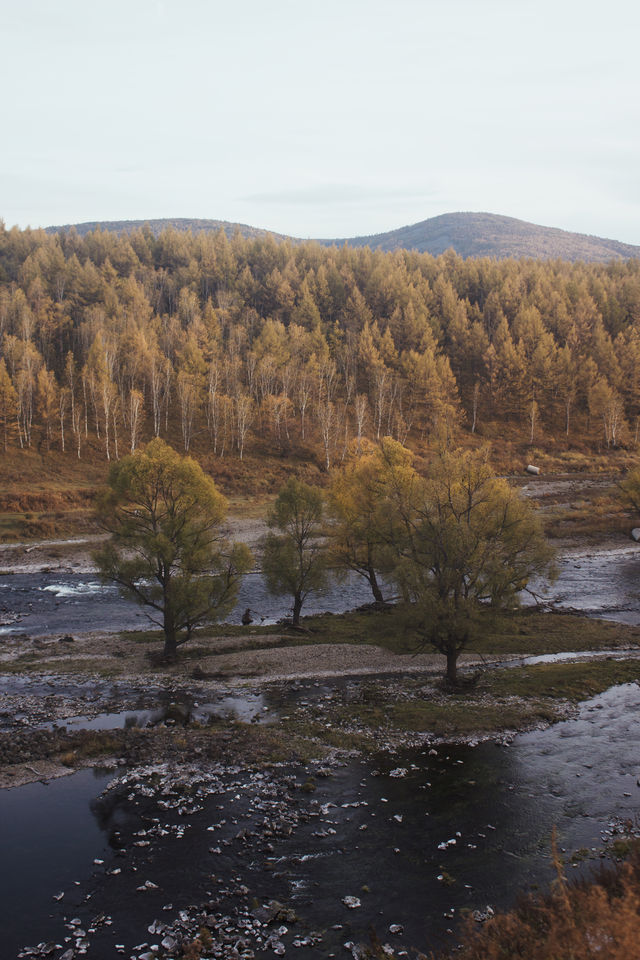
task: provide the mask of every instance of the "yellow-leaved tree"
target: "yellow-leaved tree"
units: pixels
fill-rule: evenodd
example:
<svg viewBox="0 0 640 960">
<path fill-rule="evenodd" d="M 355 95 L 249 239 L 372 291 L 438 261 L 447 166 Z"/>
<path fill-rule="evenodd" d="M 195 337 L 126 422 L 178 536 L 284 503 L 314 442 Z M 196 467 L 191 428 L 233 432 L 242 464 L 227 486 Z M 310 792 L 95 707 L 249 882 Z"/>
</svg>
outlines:
<svg viewBox="0 0 640 960">
<path fill-rule="evenodd" d="M 381 534 L 388 546 L 386 575 L 409 601 L 406 615 L 420 638 L 446 656 L 448 681 L 456 684 L 458 655 L 469 645 L 490 612 L 514 606 L 532 577 L 554 576 L 553 554 L 532 506 L 518 492 L 493 474 L 485 451 L 442 450 L 432 459 L 425 477 L 419 475 L 404 459 L 395 442 L 387 438 L 384 450 L 387 466 L 384 487 L 386 505 L 382 512 Z"/>
<path fill-rule="evenodd" d="M 251 566 L 252 555 L 244 543 L 228 543 L 221 535 L 219 528 L 226 515 L 227 501 L 200 467 L 192 458 L 180 456 L 161 439 L 157 438 L 111 466 L 107 488 L 98 502 L 97 513 L 102 526 L 111 534 L 109 541 L 94 557 L 103 578 L 117 583 L 124 595 L 155 611 L 164 633 L 164 656 L 175 660 L 178 647 L 189 640 L 195 627 L 221 619 L 234 605 L 240 580 Z"/>
<path fill-rule="evenodd" d="M 332 521 L 328 528 L 329 562 L 332 566 L 354 571 L 369 583 L 375 602 L 384 601 L 380 580 L 382 571 L 389 566 L 389 547 L 387 534 L 389 501 L 392 483 L 400 484 L 401 468 L 411 468 L 412 455 L 407 449 L 385 436 L 378 447 L 364 438 L 352 448 L 351 455 L 342 467 L 332 472 L 328 493 L 328 503 Z"/>
</svg>

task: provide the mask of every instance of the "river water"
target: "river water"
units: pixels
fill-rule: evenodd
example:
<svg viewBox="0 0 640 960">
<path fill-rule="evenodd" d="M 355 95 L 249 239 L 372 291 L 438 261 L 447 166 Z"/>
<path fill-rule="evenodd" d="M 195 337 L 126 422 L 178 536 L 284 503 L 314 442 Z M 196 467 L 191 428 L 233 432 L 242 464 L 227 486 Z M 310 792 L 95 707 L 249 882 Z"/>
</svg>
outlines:
<svg viewBox="0 0 640 960">
<path fill-rule="evenodd" d="M 115 586 L 103 584 L 94 576 L 83 574 L 63 574 L 48 572 L 0 576 L 0 636 L 21 633 L 36 637 L 55 634 L 70 634 L 100 629 L 115 632 L 122 630 L 147 629 L 154 624 L 140 606 L 122 598 Z M 290 614 L 290 599 L 270 595 L 260 574 L 254 573 L 246 576 L 240 588 L 237 602 L 228 622 L 238 624 L 245 609 L 250 606 L 256 623 L 270 624 Z M 354 574 L 345 574 L 324 593 L 309 596 L 303 607 L 303 615 L 325 612 L 340 613 L 373 600 L 370 589 L 363 579 Z"/>
<path fill-rule="evenodd" d="M 186 832 L 136 852 L 131 844 L 139 827 L 160 818 L 168 829 L 185 820 L 148 800 L 145 808 L 125 791 L 96 803 L 109 775 L 84 771 L 45 786 L 38 783 L 0 793 L 0 824 L 12 826 L 0 832 L 0 912 L 7 959 L 23 945 L 63 935 L 65 918 L 78 917 L 86 930 L 98 914 L 106 914 L 114 923 L 93 929 L 89 957 L 111 957 L 116 942 L 132 945 L 150 940 L 147 927 L 169 901 L 176 912 L 212 887 L 211 870 L 227 879 L 241 874 L 250 896 L 262 903 L 276 896 L 294 908 L 299 918 L 295 930 L 324 930 L 321 948 L 296 948 L 295 957 L 344 956 L 343 942 L 365 940 L 370 926 L 395 943 L 422 949 L 454 944 L 456 923 L 464 910 L 509 906 L 516 890 L 546 885 L 552 877 L 549 842 L 555 825 L 562 849 L 598 848 L 610 837 L 613 813 L 620 820 L 635 820 L 640 814 L 640 688 L 625 684 L 584 703 L 577 719 L 517 737 L 510 746 L 487 743 L 476 746 L 442 746 L 351 762 L 318 780 L 312 802 L 319 813 L 289 836 L 247 853 L 233 843 L 217 857 L 210 856 L 211 843 L 236 834 L 237 824 L 252 825 L 251 781 L 207 799 L 186 819 Z M 149 879 L 159 887 L 148 895 L 137 892 L 140 883 Z M 358 896 L 362 906 L 350 911 L 342 902 L 345 896 Z M 210 833 L 213 821 L 229 824 L 218 835 Z M 403 935 L 388 935 L 391 924 L 403 925 Z"/>
<path fill-rule="evenodd" d="M 260 902 L 277 897 L 291 904 L 300 919 L 283 938 L 289 954 L 305 959 L 348 955 L 343 943 L 365 940 L 370 927 L 396 947 L 427 949 L 454 945 L 457 922 L 465 910 L 510 906 L 516 891 L 547 884 L 551 878 L 550 843 L 554 826 L 564 850 L 601 848 L 620 822 L 640 819 L 640 687 L 626 684 L 583 703 L 578 718 L 515 738 L 511 745 L 439 746 L 434 754 L 425 749 L 353 761 L 318 779 L 310 802 L 295 792 L 291 804 L 312 803 L 313 815 L 290 834 L 247 852 L 233 839 L 237 828 L 221 827 L 221 855 L 211 861 L 211 822 L 259 824 L 264 808 L 251 800 L 256 783 L 236 781 L 181 819 L 176 811 L 158 807 L 153 796 L 143 806 L 124 790 L 108 800 L 98 799 L 114 773 L 84 771 L 45 785 L 38 782 L 0 793 L 0 920 L 2 957 L 13 958 L 24 944 L 53 939 L 64 946 L 65 923 L 76 917 L 90 934 L 87 956 L 96 960 L 131 953 L 134 944 L 155 942 L 148 925 L 210 895 L 214 884 L 241 876 L 250 897 Z M 74 632 L 108 623 L 112 630 L 142 626 L 147 619 L 110 589 L 86 577 L 52 574 L 5 576 L 0 583 L 0 602 L 5 616 L 22 615 L 22 621 L 7 628 L 37 635 Z M 566 557 L 550 594 L 560 605 L 640 624 L 640 597 L 636 586 L 640 565 L 637 548 Z M 229 704 L 245 719 L 272 719 L 294 701 L 325 693 L 325 685 L 302 684 L 281 694 L 248 695 L 241 704 Z M 287 611 L 267 597 L 258 578 L 252 578 L 236 610 L 249 606 L 273 620 Z M 355 580 L 317 601 L 317 609 L 346 609 L 370 598 Z M 155 819 L 167 824 L 167 837 L 135 851 L 134 833 Z M 323 930 L 320 946 L 290 946 L 295 931 Z M 358 897 L 361 906 L 351 911 L 342 903 L 345 896 Z M 137 891 L 142 879 L 159 885 L 145 894 Z M 287 773 L 302 782 L 311 771 L 293 769 Z M 397 923 L 404 932 L 388 932 Z M 110 725 L 105 715 L 97 725 Z"/>
<path fill-rule="evenodd" d="M 34 637 L 88 631 L 98 629 L 113 631 L 150 628 L 150 619 L 141 607 L 122 598 L 115 586 L 100 583 L 96 577 L 89 574 L 62 574 L 50 571 L 26 574 L 0 575 L 0 635 L 24 633 Z M 640 545 L 616 549 L 572 554 L 560 559 L 558 580 L 550 586 L 542 584 L 534 585 L 536 592 L 560 608 L 572 608 L 588 614 L 632 624 L 640 624 Z M 270 596 L 260 573 L 253 573 L 244 578 L 237 603 L 228 621 L 238 624 L 245 609 L 250 606 L 256 622 L 272 623 L 290 613 L 289 599 Z M 325 594 L 309 596 L 302 611 L 306 615 L 327 611 L 338 613 L 354 608 L 373 599 L 366 581 L 350 572 L 333 581 Z"/>
</svg>

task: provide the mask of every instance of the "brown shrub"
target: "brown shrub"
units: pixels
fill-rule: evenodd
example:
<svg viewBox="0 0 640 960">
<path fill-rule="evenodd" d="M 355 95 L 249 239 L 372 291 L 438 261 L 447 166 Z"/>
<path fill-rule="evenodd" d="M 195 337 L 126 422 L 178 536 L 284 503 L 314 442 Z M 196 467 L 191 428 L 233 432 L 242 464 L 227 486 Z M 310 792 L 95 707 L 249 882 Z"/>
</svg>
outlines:
<svg viewBox="0 0 640 960">
<path fill-rule="evenodd" d="M 471 919 L 464 935 L 462 948 L 454 954 L 458 960 L 606 960 L 631 960 L 639 957 L 640 931 L 640 856 L 637 850 L 628 862 L 608 870 L 602 870 L 593 880 L 569 884 L 557 860 L 558 877 L 550 894 L 540 898 L 532 896 L 523 898 L 514 911 L 495 916 L 479 930 Z"/>
</svg>

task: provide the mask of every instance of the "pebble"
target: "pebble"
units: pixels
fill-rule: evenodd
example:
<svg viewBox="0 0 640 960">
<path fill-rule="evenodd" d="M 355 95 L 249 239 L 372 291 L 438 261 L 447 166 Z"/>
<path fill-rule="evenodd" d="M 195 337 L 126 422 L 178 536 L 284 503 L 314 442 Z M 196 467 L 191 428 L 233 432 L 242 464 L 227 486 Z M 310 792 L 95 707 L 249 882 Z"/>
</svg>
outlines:
<svg viewBox="0 0 640 960">
<path fill-rule="evenodd" d="M 359 898 L 352 896 L 346 896 L 342 898 L 342 903 L 350 909 L 355 909 L 361 907 L 361 902 Z"/>
</svg>

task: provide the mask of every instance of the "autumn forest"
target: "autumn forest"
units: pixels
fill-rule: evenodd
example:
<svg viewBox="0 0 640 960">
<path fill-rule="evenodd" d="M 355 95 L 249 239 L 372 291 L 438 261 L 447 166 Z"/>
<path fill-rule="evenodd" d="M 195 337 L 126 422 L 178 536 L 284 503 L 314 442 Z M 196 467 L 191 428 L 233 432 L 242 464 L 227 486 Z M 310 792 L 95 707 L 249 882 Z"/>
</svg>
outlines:
<svg viewBox="0 0 640 960">
<path fill-rule="evenodd" d="M 552 443 L 567 447 L 575 441 L 600 452 L 637 442 L 640 411 L 640 262 L 594 264 L 528 260 L 462 259 L 451 251 L 438 257 L 406 251 L 391 253 L 258 238 L 166 230 L 156 237 L 146 228 L 123 237 L 107 232 L 49 234 L 1 227 L 0 232 L 0 450 L 56 451 L 70 458 L 114 460 L 156 435 L 199 458 L 237 459 L 266 452 L 315 462 L 324 471 L 342 460 L 350 444 L 387 435 L 418 450 L 435 434 L 488 440 L 509 436 L 522 445 Z"/>
</svg>

